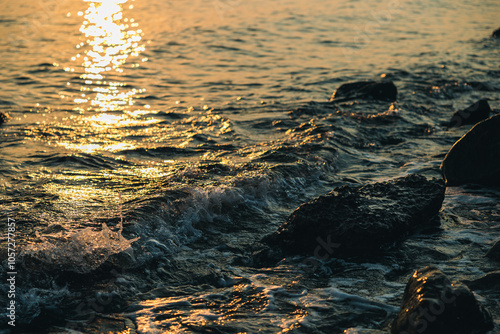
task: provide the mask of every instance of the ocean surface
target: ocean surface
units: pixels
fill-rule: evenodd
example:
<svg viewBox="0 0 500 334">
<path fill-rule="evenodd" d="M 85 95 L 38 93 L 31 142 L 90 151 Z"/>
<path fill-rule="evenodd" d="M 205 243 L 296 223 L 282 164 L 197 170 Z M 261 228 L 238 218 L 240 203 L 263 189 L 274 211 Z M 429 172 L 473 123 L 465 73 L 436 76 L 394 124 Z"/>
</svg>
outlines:
<svg viewBox="0 0 500 334">
<path fill-rule="evenodd" d="M 414 270 L 432 263 L 454 280 L 472 280 L 500 268 L 483 256 L 500 234 L 500 189 L 471 186 L 448 187 L 438 229 L 417 234 L 374 255 L 339 259 L 332 256 L 311 269 L 305 256 L 288 257 L 272 267 L 257 268 L 247 264 L 261 237 L 274 231 L 302 203 L 344 184 L 364 184 L 416 173 L 440 178 L 439 166 L 445 154 L 471 126 L 447 129 L 452 113 L 486 97 L 494 110 L 500 108 L 500 40 L 490 36 L 499 27 L 500 7 L 497 0 L 347 1 L 308 0 L 243 1 L 239 0 L 98 0 L 1 0 L 0 7 L 0 111 L 10 117 L 0 128 L 0 197 L 2 273 L 0 304 L 7 306 L 7 221 L 16 220 L 16 329 L 44 333 L 84 332 L 161 333 L 364 333 L 387 330 L 400 307 L 405 284 Z M 331 94 L 344 82 L 383 78 L 393 80 L 399 90 L 397 102 L 355 101 L 328 103 Z M 500 292 L 476 289 L 476 297 L 491 311 L 500 332 Z M 0 327 L 8 334 L 6 314 L 2 312 Z"/>
</svg>

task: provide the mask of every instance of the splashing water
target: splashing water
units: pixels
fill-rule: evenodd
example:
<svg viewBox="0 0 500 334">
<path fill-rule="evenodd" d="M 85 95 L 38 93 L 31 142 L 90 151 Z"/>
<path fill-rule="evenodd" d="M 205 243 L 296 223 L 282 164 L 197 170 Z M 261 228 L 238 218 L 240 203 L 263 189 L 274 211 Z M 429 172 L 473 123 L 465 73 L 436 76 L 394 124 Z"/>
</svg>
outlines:
<svg viewBox="0 0 500 334">
<path fill-rule="evenodd" d="M 123 224 L 123 217 L 120 209 L 121 220 L 118 226 L 118 231 L 114 233 L 104 222 L 100 231 L 96 231 L 89 227 L 83 229 L 75 232 L 69 232 L 63 231 L 37 236 L 41 242 L 28 244 L 22 251 L 20 256 L 26 260 L 31 260 L 37 262 L 41 262 L 45 268 L 56 269 L 62 269 L 79 273 L 88 273 L 96 269 L 109 259 L 110 256 L 126 251 L 131 250 L 131 244 L 140 238 L 128 239 L 122 236 Z"/>
</svg>

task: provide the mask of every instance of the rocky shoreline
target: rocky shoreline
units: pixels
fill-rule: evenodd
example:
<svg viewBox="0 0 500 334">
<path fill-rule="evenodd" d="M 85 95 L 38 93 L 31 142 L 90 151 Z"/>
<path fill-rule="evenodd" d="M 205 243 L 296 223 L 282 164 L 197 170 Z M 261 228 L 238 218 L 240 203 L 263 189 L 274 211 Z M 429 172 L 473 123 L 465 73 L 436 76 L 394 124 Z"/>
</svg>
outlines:
<svg viewBox="0 0 500 334">
<path fill-rule="evenodd" d="M 497 130 L 500 125 L 500 115 L 489 117 L 493 112 L 487 101 L 481 100 L 471 106 L 452 115 L 450 123 L 453 127 L 475 125 L 465 135 L 456 142 L 445 157 L 441 166 L 443 178 L 429 178 L 423 175 L 413 174 L 390 180 L 365 184 L 346 184 L 299 206 L 277 230 L 263 238 L 249 261 L 240 264 L 257 267 L 274 266 L 285 257 L 296 255 L 307 257 L 305 262 L 314 264 L 332 258 L 356 257 L 361 258 L 372 252 L 384 252 L 398 248 L 400 242 L 420 231 L 441 226 L 440 213 L 447 187 L 475 182 L 479 187 L 498 186 L 500 137 Z M 400 311 L 392 321 L 390 328 L 391 334 L 422 333 L 445 333 L 448 329 L 455 333 L 486 333 L 493 328 L 492 315 L 481 304 L 470 290 L 484 287 L 497 288 L 498 271 L 472 281 L 452 283 L 451 279 L 433 266 L 416 269 L 411 275 L 405 290 Z M 387 81 L 377 81 L 351 83 L 340 86 L 330 103 L 351 99 L 382 100 L 396 99 L 397 89 L 393 82 Z M 80 329 L 95 334 L 103 327 L 134 331 L 132 322 L 128 318 L 98 316 L 96 322 Z M 485 256 L 491 261 L 500 261 L 499 240 Z M 111 260 L 102 264 L 107 268 L 123 269 Z M 46 324 L 39 318 L 34 323 Z"/>
<path fill-rule="evenodd" d="M 453 186 L 472 183 L 487 186 L 500 186 L 500 115 L 489 117 L 493 112 L 486 100 L 481 100 L 469 107 L 453 114 L 448 126 L 457 127 L 471 124 L 475 126 L 455 143 L 444 159 L 441 168 L 444 180 L 428 179 L 420 175 L 410 175 L 406 177 L 362 186 L 343 186 L 299 206 L 275 232 L 264 237 L 262 241 L 267 247 L 255 253 L 252 264 L 265 265 L 287 255 L 299 254 L 313 256 L 315 260 L 325 260 L 331 257 L 359 256 L 396 242 L 420 228 L 439 223 L 438 213 L 444 200 L 445 186 Z M 494 327 L 491 315 L 474 296 L 467 286 L 460 282 L 452 283 L 448 277 L 434 267 L 427 267 L 417 270 L 412 274 L 406 287 L 400 312 L 391 327 L 391 334 L 442 333 L 486 333 Z M 396 100 L 397 90 L 391 81 L 375 82 L 371 81 L 343 84 L 334 94 L 331 101 L 359 98 Z M 490 259 L 499 261 L 499 240 L 486 255 Z M 483 278 L 476 280 L 476 288 L 480 282 L 498 278 L 497 272 L 486 275 L 489 279 Z"/>
<path fill-rule="evenodd" d="M 295 256 L 303 259 L 301 264 L 311 265 L 313 269 L 305 272 L 314 275 L 317 268 L 328 260 L 337 259 L 341 261 L 347 258 L 365 259 L 373 254 L 385 254 L 399 250 L 402 244 L 424 230 L 431 240 L 432 233 L 447 223 L 442 212 L 446 189 L 461 185 L 472 185 L 476 189 L 486 189 L 500 186 L 499 176 L 500 138 L 498 130 L 500 118 L 484 98 L 469 106 L 450 114 L 450 121 L 442 123 L 444 128 L 467 132 L 450 148 L 441 165 L 442 178 L 431 178 L 418 173 L 379 182 L 367 183 L 349 182 L 299 206 L 277 230 L 256 242 L 257 246 L 243 251 L 236 256 L 236 264 L 251 267 L 278 267 L 280 262 Z M 390 325 L 384 324 L 383 328 L 392 333 L 488 333 L 498 321 L 484 304 L 484 298 L 477 298 L 472 291 L 479 290 L 496 291 L 499 287 L 500 272 L 490 268 L 498 265 L 500 258 L 500 239 L 484 255 L 484 261 L 491 265 L 487 267 L 486 275 L 455 283 L 452 273 L 447 275 L 430 264 L 414 263 L 409 255 L 413 268 L 410 274 L 407 266 L 401 276 L 409 276 L 398 313 L 389 313 Z M 398 89 L 391 80 L 346 83 L 340 86 L 326 105 L 357 100 L 369 103 L 393 102 L 397 100 Z M 111 307 L 105 309 L 89 324 L 82 324 L 76 329 L 88 333 L 97 333 L 103 330 L 135 332 L 135 324 L 121 312 L 129 306 L 126 300 L 116 303 L 119 297 L 115 296 Z M 60 272 L 58 268 L 50 268 L 56 275 L 67 276 L 76 281 L 88 280 L 87 284 L 93 284 L 113 270 L 134 272 L 136 268 L 133 256 L 125 251 L 113 255 L 98 268 L 84 276 L 79 273 Z M 35 326 L 48 327 L 55 326 L 47 332 L 56 333 L 60 319 L 68 316 L 60 308 L 44 308 L 27 330 L 33 330 Z M 232 284 L 221 275 L 209 273 L 209 284 L 219 287 Z M 339 113 L 339 116 L 380 122 L 380 118 L 357 114 Z M 168 277 L 173 274 L 158 266 L 158 276 Z M 480 83 L 471 85 L 474 89 L 490 91 Z M 133 274 L 151 277 L 153 270 L 146 272 Z M 220 249 L 239 251 L 226 245 L 221 245 Z M 363 330 L 358 333 L 383 333 L 378 330 L 368 331 Z M 9 118 L 0 113 L 0 124 Z M 382 121 L 391 122 L 389 116 Z"/>
</svg>

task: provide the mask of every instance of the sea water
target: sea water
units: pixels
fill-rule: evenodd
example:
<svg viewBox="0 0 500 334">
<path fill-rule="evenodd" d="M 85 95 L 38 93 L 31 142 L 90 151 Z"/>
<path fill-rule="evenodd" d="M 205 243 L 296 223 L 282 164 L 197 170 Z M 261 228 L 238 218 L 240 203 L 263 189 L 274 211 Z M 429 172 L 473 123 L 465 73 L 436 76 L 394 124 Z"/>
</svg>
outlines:
<svg viewBox="0 0 500 334">
<path fill-rule="evenodd" d="M 0 210 L 5 230 L 1 232 L 2 256 L 7 254 L 7 220 L 16 220 L 17 325 L 51 332 L 72 328 L 96 333 L 112 326 L 112 319 L 121 319 L 141 333 L 360 333 L 366 330 L 387 330 L 399 308 L 406 281 L 414 270 L 432 263 L 455 280 L 472 280 L 499 267 L 482 256 L 500 235 L 498 190 L 469 187 L 448 187 L 438 230 L 413 236 L 380 254 L 346 259 L 328 258 L 311 270 L 305 257 L 293 257 L 266 268 L 255 268 L 248 262 L 260 238 L 276 229 L 298 205 L 340 185 L 374 182 L 414 173 L 439 176 L 439 165 L 447 151 L 469 128 L 447 128 L 444 124 L 460 109 L 486 97 L 493 109 L 499 108 L 500 65 L 499 41 L 490 37 L 498 25 L 499 9 L 497 1 L 423 1 L 229 0 L 190 1 L 136 0 L 71 1 L 67 0 L 1 1 L 0 6 L 0 110 L 10 118 L 0 128 Z M 344 82 L 381 78 L 393 80 L 398 88 L 398 102 L 363 102 L 327 103 L 334 90 Z M 499 320 L 498 293 L 476 290 L 476 295 Z M 1 305 L 7 305 L 8 283 L 2 283 Z"/>
</svg>

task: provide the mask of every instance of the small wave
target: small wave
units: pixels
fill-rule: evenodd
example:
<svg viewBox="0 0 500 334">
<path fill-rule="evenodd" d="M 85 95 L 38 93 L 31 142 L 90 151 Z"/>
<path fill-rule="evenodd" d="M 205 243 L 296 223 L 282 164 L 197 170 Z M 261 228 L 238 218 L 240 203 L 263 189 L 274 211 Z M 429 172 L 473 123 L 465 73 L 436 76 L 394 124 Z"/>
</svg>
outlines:
<svg viewBox="0 0 500 334">
<path fill-rule="evenodd" d="M 67 165 L 74 169 L 76 165 L 87 167 L 110 169 L 115 169 L 118 161 L 100 156 L 89 154 L 84 153 L 78 154 L 68 154 L 66 155 L 57 153 L 59 154 L 43 155 L 33 155 L 29 157 L 38 160 L 32 164 L 44 164 L 45 166 L 52 167 L 56 166 Z M 121 160 L 120 163 L 124 163 Z"/>
<path fill-rule="evenodd" d="M 32 68 L 25 73 L 32 74 L 42 73 L 55 72 L 63 72 L 64 70 L 53 64 L 49 63 L 39 63 L 41 64 L 34 65 L 29 68 Z M 61 86 L 56 86 L 59 87 Z"/>
<path fill-rule="evenodd" d="M 137 254 L 138 263 L 148 262 L 153 259 L 174 253 L 183 247 L 197 241 L 202 237 L 210 239 L 212 235 L 219 235 L 243 229 L 250 231 L 260 231 L 270 229 L 269 221 L 278 223 L 285 218 L 281 215 L 305 199 L 322 191 L 324 176 L 331 171 L 325 164 L 302 164 L 295 166 L 250 171 L 247 166 L 240 171 L 239 167 L 215 164 L 207 166 L 191 166 L 171 174 L 160 184 L 161 194 L 135 202 L 135 207 L 131 213 L 135 221 L 133 227 L 134 233 L 141 236 L 143 250 Z M 190 184 L 190 186 L 177 187 L 184 184 Z M 286 203 L 284 208 L 283 199 Z"/>
<path fill-rule="evenodd" d="M 119 151 L 120 154 L 136 154 L 143 155 L 151 157 L 158 156 L 165 156 L 166 153 L 169 157 L 176 156 L 181 156 L 185 157 L 186 156 L 195 155 L 199 154 L 198 150 L 194 149 L 186 148 L 181 148 L 170 146 L 159 146 L 161 147 L 149 148 L 138 148 L 130 149 Z"/>
<path fill-rule="evenodd" d="M 217 49 L 231 51 L 241 51 L 241 49 L 233 47 L 230 47 L 222 45 L 209 45 L 208 47 L 213 49 Z"/>
<path fill-rule="evenodd" d="M 120 223 L 118 232 L 111 231 L 104 222 L 100 231 L 96 231 L 89 227 L 75 232 L 68 233 L 64 231 L 40 236 L 41 242 L 28 244 L 20 253 L 20 257 L 28 266 L 31 262 L 43 264 L 43 269 L 71 271 L 83 274 L 88 273 L 96 269 L 106 261 L 111 256 L 129 249 L 134 241 L 139 238 L 129 239 L 124 238 L 122 234 L 122 223 Z"/>
<path fill-rule="evenodd" d="M 344 302 L 352 305 L 353 307 L 365 310 L 382 310 L 388 313 L 395 313 L 399 311 L 398 307 L 375 301 L 367 298 L 352 294 L 347 293 L 340 290 L 334 287 L 327 287 L 329 288 L 320 289 L 320 294 L 325 293 L 327 297 L 327 300 L 332 300 L 338 302 Z"/>
<path fill-rule="evenodd" d="M 30 77 L 24 76 L 18 76 L 20 77 L 15 77 L 14 79 L 18 85 L 24 85 L 40 83 L 38 81 Z"/>
</svg>

